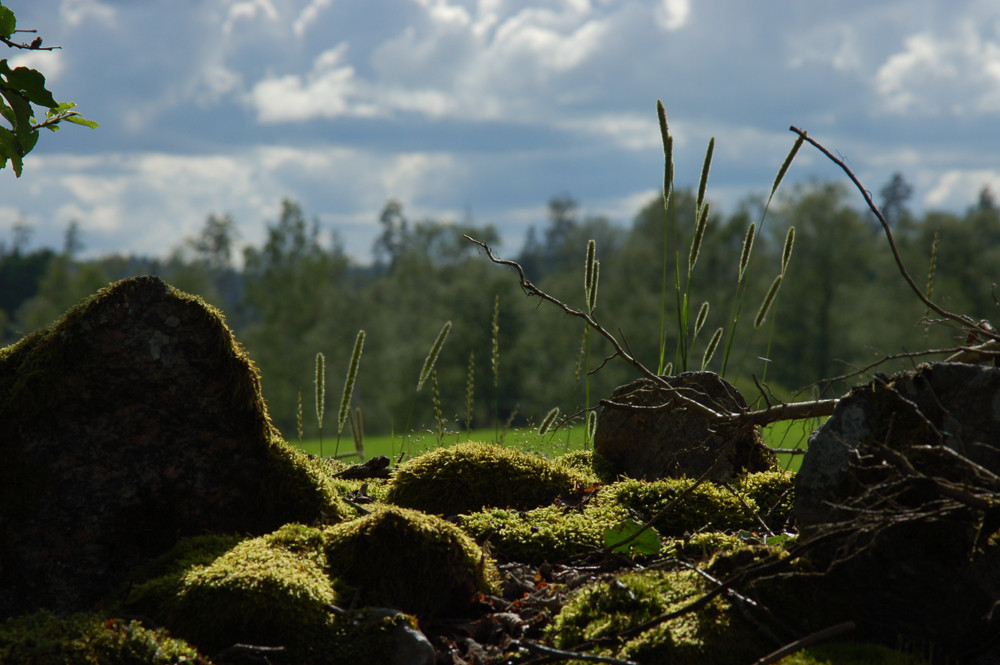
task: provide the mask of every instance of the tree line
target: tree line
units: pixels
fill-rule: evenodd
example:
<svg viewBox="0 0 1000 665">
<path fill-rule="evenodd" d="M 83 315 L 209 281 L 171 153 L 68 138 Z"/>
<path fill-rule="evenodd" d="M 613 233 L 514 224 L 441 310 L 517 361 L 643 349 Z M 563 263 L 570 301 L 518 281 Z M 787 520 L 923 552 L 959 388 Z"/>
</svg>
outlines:
<svg viewBox="0 0 1000 665">
<path fill-rule="evenodd" d="M 368 433 L 395 433 L 433 427 L 436 403 L 450 430 L 536 423 L 554 406 L 569 415 L 594 406 L 617 386 L 637 377 L 634 369 L 611 358 L 613 348 L 597 335 L 585 335 L 583 322 L 524 295 L 512 270 L 492 263 L 466 235 L 496 247 L 501 237 L 494 226 L 408 218 L 403 204 L 391 199 L 382 208 L 370 265 L 351 261 L 335 234 L 330 241 L 295 201 L 286 200 L 260 246 L 247 246 L 237 262 L 237 222 L 227 215 L 210 215 L 197 236 L 185 239 L 165 258 L 118 256 L 82 260 L 80 229 L 71 223 L 61 249 L 26 250 L 31 228 L 21 225 L 0 243 L 0 342 L 7 344 L 55 320 L 65 309 L 114 280 L 150 273 L 219 307 L 261 372 L 263 389 L 273 420 L 287 438 L 296 439 L 299 401 L 305 406 L 305 436 L 318 434 L 312 411 L 316 353 L 326 355 L 329 402 L 337 402 L 357 331 L 367 332 L 354 395 Z M 531 281 L 569 306 L 585 309 L 585 258 L 589 241 L 594 239 L 600 274 L 594 316 L 648 367 L 657 369 L 662 350 L 675 371 L 700 369 L 712 330 L 726 333 L 706 368 L 719 371 L 727 347 L 725 375 L 753 399 L 759 392 L 754 382 L 776 397 L 838 394 L 860 380 L 853 374 L 865 368 L 889 371 L 941 356 L 905 357 L 926 349 L 953 347 L 964 342 L 964 332 L 934 320 L 901 278 L 882 229 L 870 213 L 858 210 L 845 186 L 814 182 L 790 188 L 765 210 L 763 199 L 748 197 L 729 215 L 710 213 L 689 285 L 684 278 L 695 225 L 695 195 L 675 191 L 669 211 L 657 197 L 641 209 L 627 228 L 602 217 L 582 214 L 574 199 L 564 196 L 550 200 L 547 221 L 530 230 L 520 250 L 503 257 L 518 261 Z M 977 319 L 991 319 L 997 306 L 994 292 L 1000 258 L 1000 211 L 988 189 L 962 214 L 932 211 L 915 217 L 906 206 L 913 189 L 897 174 L 880 191 L 880 204 L 905 265 L 937 303 Z M 788 228 L 795 226 L 794 248 L 779 293 L 760 328 L 753 322 L 780 265 Z M 444 322 L 453 323 L 436 364 L 434 389 L 415 390 L 422 363 Z M 688 354 L 677 354 L 679 340 L 692 338 L 695 315 L 705 301 L 710 305 Z M 740 291 L 740 261 L 749 224 L 755 224 L 756 236 Z M 689 317 L 678 317 L 677 292 L 688 293 Z M 890 354 L 904 357 L 874 367 Z"/>
</svg>

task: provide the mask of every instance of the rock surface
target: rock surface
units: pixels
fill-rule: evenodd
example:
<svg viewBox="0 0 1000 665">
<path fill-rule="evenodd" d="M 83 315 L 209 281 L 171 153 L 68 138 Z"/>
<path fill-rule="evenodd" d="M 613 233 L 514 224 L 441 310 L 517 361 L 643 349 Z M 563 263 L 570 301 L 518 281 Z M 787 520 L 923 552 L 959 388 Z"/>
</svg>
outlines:
<svg viewBox="0 0 1000 665">
<path fill-rule="evenodd" d="M 176 291 L 153 276 L 117 282 L 67 312 L 61 320 L 0 351 L 0 618 L 42 608 L 65 612 L 89 608 L 141 563 L 169 549 L 180 537 L 207 532 L 261 534 L 290 521 L 339 520 L 343 505 L 309 464 L 276 437 L 260 394 L 258 372 L 233 339 L 220 314 L 198 299 Z"/>
<path fill-rule="evenodd" d="M 723 483 L 742 471 L 765 471 L 774 464 L 774 458 L 753 427 L 721 426 L 711 417 L 679 398 L 678 394 L 720 413 L 736 413 L 748 410 L 748 405 L 737 389 L 713 372 L 685 372 L 679 375 L 663 377 L 671 387 L 663 387 L 644 377 L 616 389 L 599 415 L 593 450 L 609 460 L 619 472 L 634 478 L 650 480 L 685 476 L 698 478 L 711 468 L 710 479 Z"/>
<path fill-rule="evenodd" d="M 1000 488 L 1000 368 L 943 362 L 878 380 L 854 390 L 839 402 L 832 417 L 810 438 L 808 451 L 796 479 L 796 514 L 802 536 L 816 541 L 811 557 L 825 574 L 812 580 L 800 594 L 858 623 L 860 633 L 892 641 L 894 634 L 916 644 L 933 643 L 935 654 L 970 663 L 982 649 L 996 649 L 1000 626 L 1000 513 L 995 500 Z"/>
</svg>

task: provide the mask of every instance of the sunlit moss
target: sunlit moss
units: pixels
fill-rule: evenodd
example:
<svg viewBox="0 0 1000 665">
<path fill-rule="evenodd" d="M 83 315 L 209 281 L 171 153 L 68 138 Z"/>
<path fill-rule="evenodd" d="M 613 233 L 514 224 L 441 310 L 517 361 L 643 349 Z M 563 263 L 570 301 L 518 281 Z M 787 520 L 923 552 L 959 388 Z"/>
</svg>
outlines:
<svg viewBox="0 0 1000 665">
<path fill-rule="evenodd" d="M 98 615 L 84 614 L 62 617 L 46 612 L 17 617 L 0 624 L 0 663 L 46 665 L 174 665 L 181 663 L 204 662 L 195 648 L 183 641 L 172 637 L 163 629 L 151 630 L 134 621 L 111 619 Z"/>
<path fill-rule="evenodd" d="M 561 494 L 566 494 L 587 483 L 586 477 L 541 457 L 496 445 L 484 443 L 466 443 L 447 448 L 440 448 L 410 460 L 398 467 L 386 493 L 386 501 L 397 505 L 440 515 L 455 515 L 473 512 L 488 507 L 529 509 L 545 505 Z"/>
<path fill-rule="evenodd" d="M 579 591 L 562 609 L 546 632 L 546 637 L 557 647 L 567 649 L 586 641 L 598 641 L 588 652 L 663 665 L 699 662 L 711 665 L 741 664 L 754 661 L 768 651 L 758 634 L 738 616 L 725 597 L 719 594 L 695 611 L 685 613 L 668 621 L 655 622 L 647 629 L 637 633 L 621 634 L 685 607 L 710 590 L 711 586 L 697 572 L 685 570 L 630 572 L 592 583 Z"/>
<path fill-rule="evenodd" d="M 330 577 L 336 578 L 336 587 L 346 594 L 356 594 L 362 604 L 392 607 L 421 616 L 432 616 L 462 612 L 472 605 L 479 594 L 496 592 L 499 578 L 493 563 L 470 537 L 457 526 L 440 518 L 416 511 L 393 506 L 377 507 L 370 515 L 328 528 L 325 552 Z"/>
</svg>

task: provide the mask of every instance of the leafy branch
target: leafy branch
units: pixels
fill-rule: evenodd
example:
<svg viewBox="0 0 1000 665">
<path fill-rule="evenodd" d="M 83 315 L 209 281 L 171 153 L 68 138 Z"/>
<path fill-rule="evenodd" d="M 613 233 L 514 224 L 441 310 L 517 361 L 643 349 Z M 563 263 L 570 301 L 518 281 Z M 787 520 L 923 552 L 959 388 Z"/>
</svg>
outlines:
<svg viewBox="0 0 1000 665">
<path fill-rule="evenodd" d="M 58 102 L 46 87 L 45 76 L 36 70 L 26 67 L 10 68 L 6 59 L 1 59 L 0 64 L 0 116 L 9 123 L 10 128 L 0 127 L 0 169 L 5 168 L 9 159 L 16 176 L 20 177 L 23 167 L 23 159 L 36 145 L 40 129 L 58 131 L 60 123 L 67 122 L 95 129 L 99 124 L 85 118 L 76 110 L 74 102 Z M 14 40 L 13 35 L 17 33 L 34 33 L 34 30 L 17 30 L 15 13 L 0 3 L 0 41 L 9 47 L 30 50 L 53 50 L 60 47 L 42 47 L 42 38 L 37 36 L 29 43 L 22 43 Z M 44 118 L 39 119 L 32 105 L 47 109 Z"/>
</svg>

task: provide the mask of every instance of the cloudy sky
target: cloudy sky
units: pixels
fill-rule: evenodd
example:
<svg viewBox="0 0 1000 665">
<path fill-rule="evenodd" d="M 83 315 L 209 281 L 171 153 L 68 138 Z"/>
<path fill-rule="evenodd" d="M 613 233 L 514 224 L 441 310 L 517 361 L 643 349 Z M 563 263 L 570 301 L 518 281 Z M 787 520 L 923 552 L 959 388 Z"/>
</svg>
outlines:
<svg viewBox="0 0 1000 665">
<path fill-rule="evenodd" d="M 845 158 L 874 192 L 899 170 L 914 187 L 913 209 L 965 210 L 987 184 L 1000 193 L 1000 4 L 993 0 L 847 0 L 832 3 L 795 0 L 69 0 L 5 0 L 23 28 L 35 28 L 58 52 L 5 52 L 11 62 L 41 69 L 57 99 L 76 101 L 84 115 L 102 124 L 94 131 L 74 126 L 41 138 L 18 180 L 9 169 L 0 172 L 0 241 L 9 241 L 14 223 L 33 226 L 32 245 L 60 246 L 68 222 L 79 221 L 87 253 L 128 252 L 160 256 L 200 229 L 209 213 L 231 213 L 245 243 L 260 243 L 284 196 L 294 198 L 357 258 L 367 262 L 380 208 L 390 196 L 402 200 L 410 217 L 492 222 L 501 229 L 508 252 L 517 251 L 528 225 L 544 223 L 546 201 L 554 195 L 572 194 L 586 214 L 602 214 L 626 225 L 662 182 L 662 156 L 655 116 L 656 99 L 663 99 L 676 142 L 677 185 L 695 185 L 708 138 L 717 137 L 709 198 L 727 212 L 745 195 L 766 191 L 793 141 L 788 125 L 799 126 Z M 787 180 L 842 178 L 819 154 L 804 149 Z"/>
</svg>

